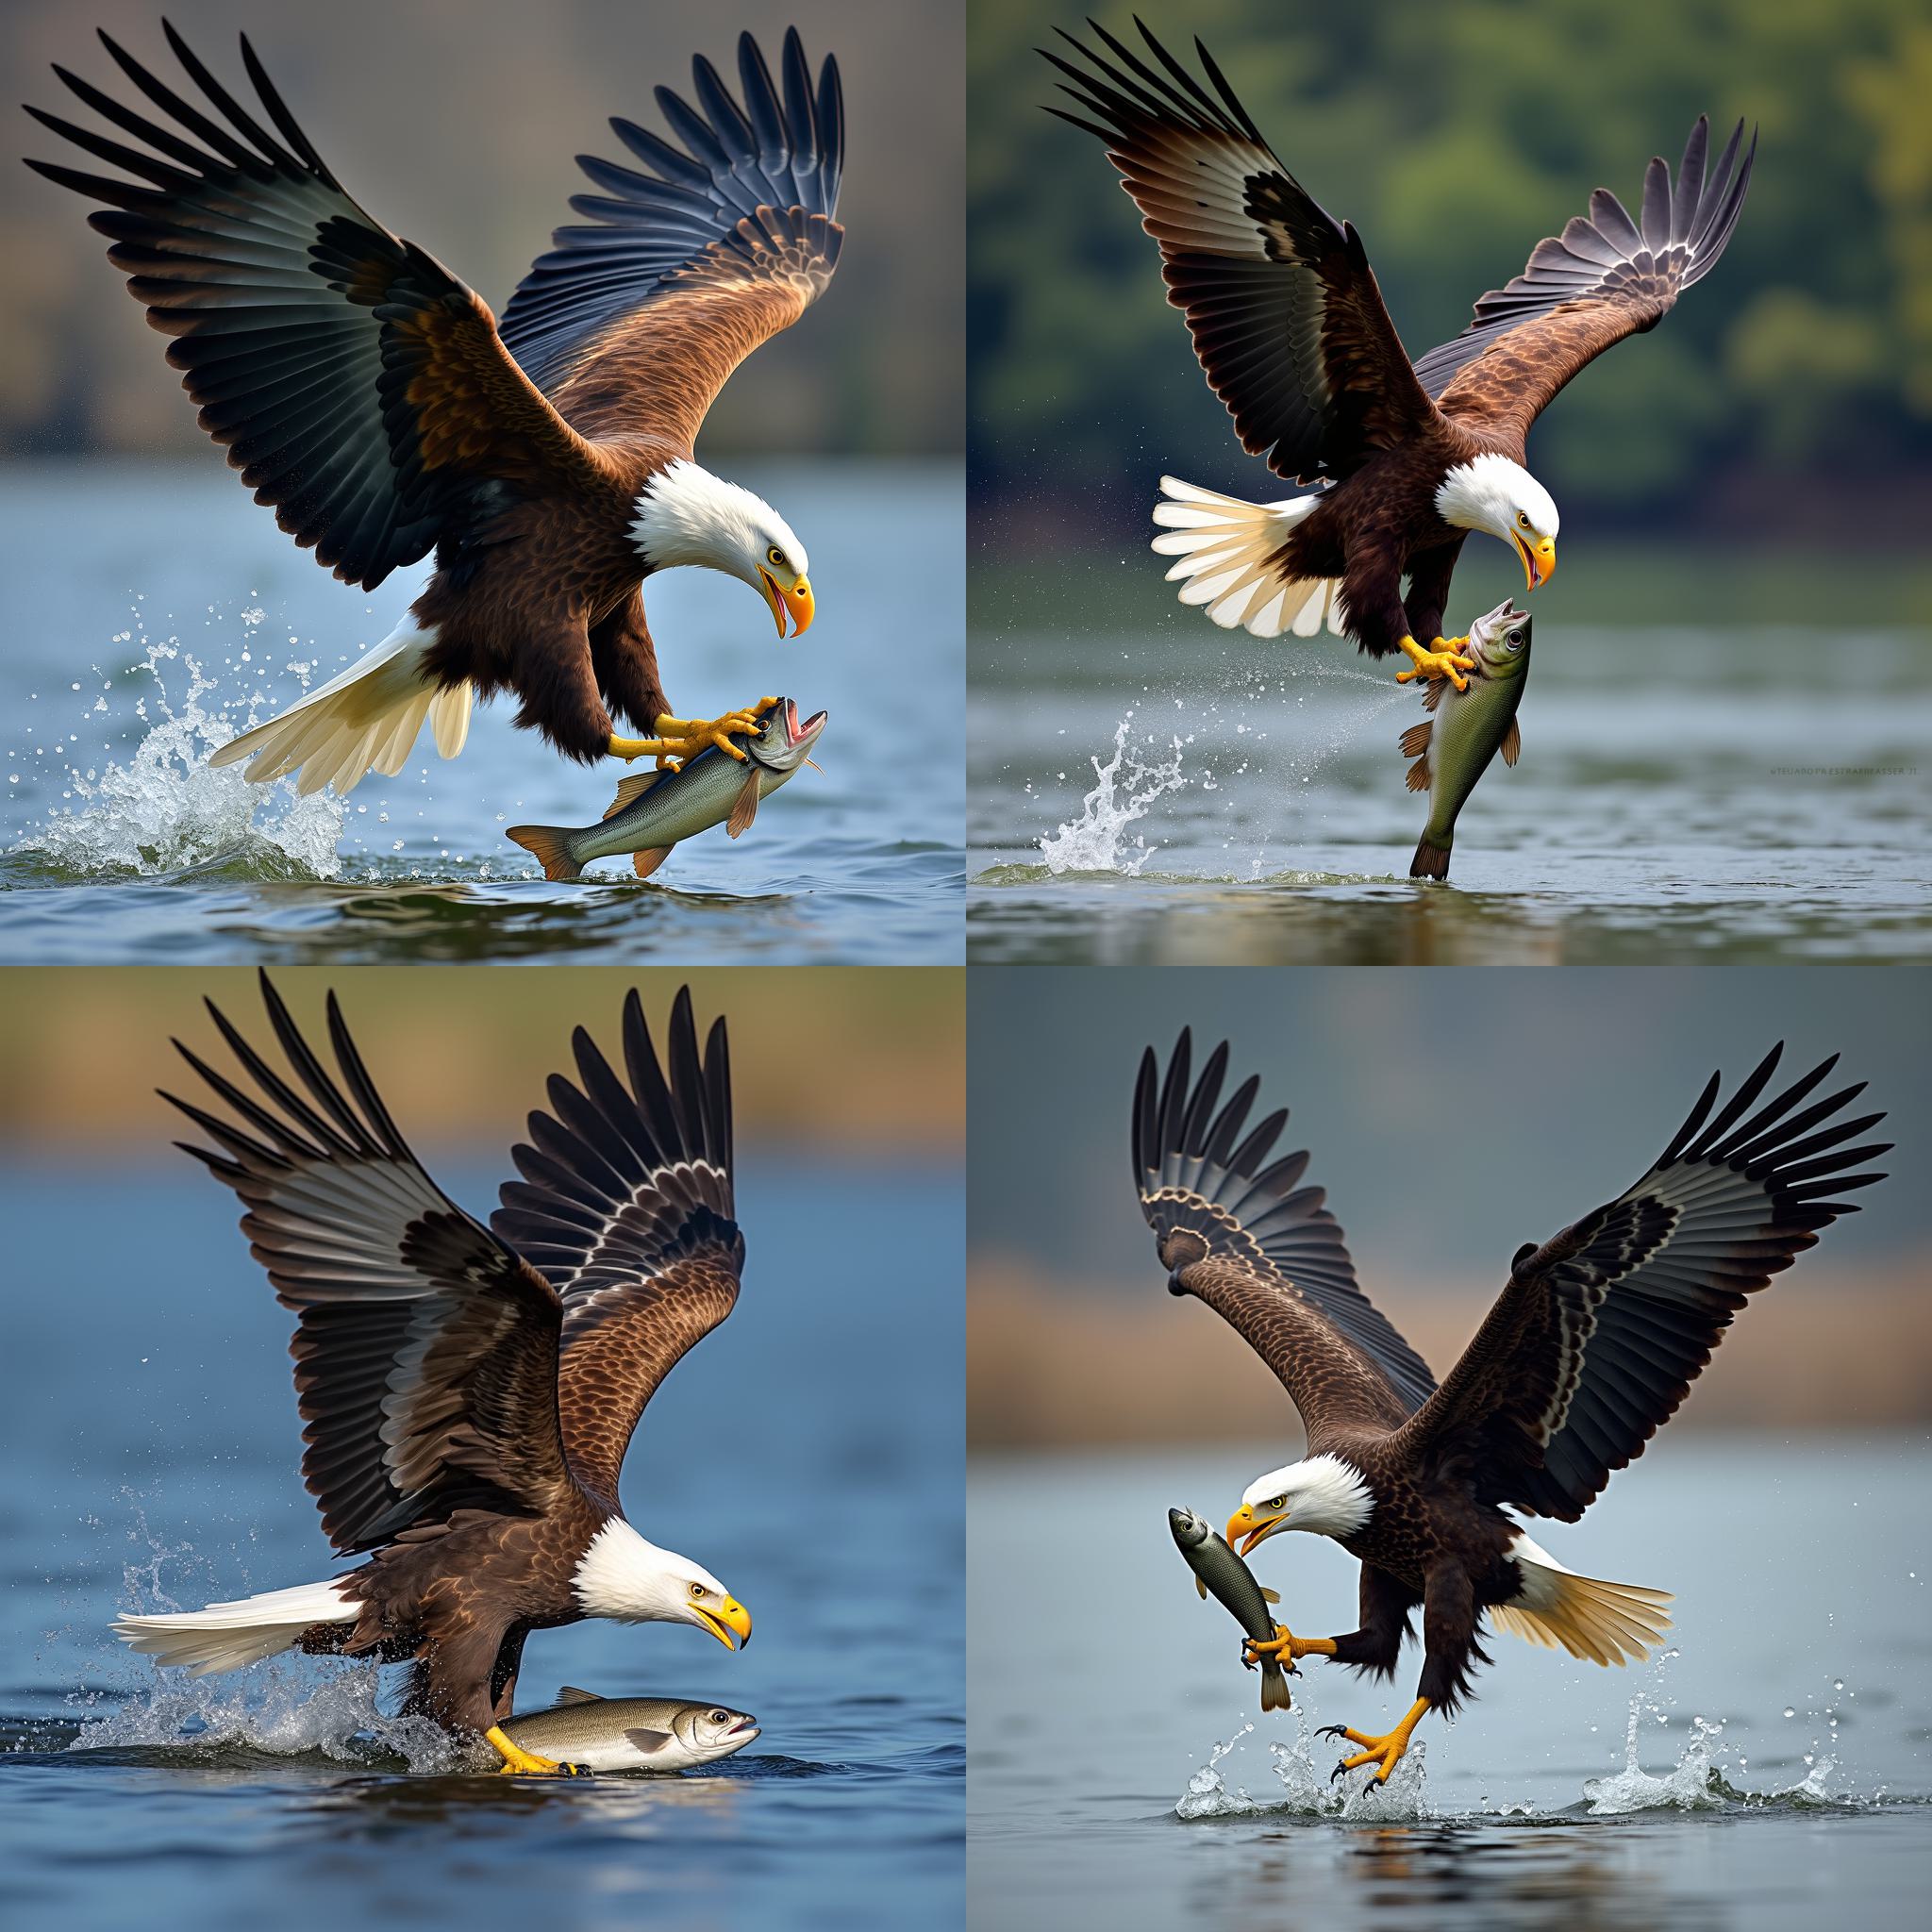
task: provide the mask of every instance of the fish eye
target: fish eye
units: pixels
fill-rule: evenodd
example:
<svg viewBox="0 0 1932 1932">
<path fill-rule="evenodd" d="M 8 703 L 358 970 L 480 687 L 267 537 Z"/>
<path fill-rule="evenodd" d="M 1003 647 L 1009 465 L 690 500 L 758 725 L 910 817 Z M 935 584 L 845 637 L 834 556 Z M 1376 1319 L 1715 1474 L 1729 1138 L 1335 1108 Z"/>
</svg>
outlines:
<svg viewBox="0 0 1932 1932">
<path fill-rule="evenodd" d="M 722 1708 L 713 1708 L 708 1714 L 708 1720 L 714 1723 L 721 1724 L 729 1722 L 731 1713 Z"/>
<path fill-rule="evenodd" d="M 1523 641 L 1521 629 L 1513 629 L 1507 633 L 1506 641 L 1511 648 L 1520 647 Z"/>
</svg>

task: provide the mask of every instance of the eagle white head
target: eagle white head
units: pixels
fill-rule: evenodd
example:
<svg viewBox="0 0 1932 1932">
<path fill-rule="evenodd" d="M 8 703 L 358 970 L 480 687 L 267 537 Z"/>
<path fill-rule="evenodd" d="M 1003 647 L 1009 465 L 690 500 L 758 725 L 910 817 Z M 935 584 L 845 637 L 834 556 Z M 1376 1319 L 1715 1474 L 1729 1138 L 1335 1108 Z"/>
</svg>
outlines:
<svg viewBox="0 0 1932 1932">
<path fill-rule="evenodd" d="M 594 1535 L 579 1559 L 573 1579 L 573 1592 L 585 1614 L 623 1622 L 664 1622 L 691 1624 L 708 1632 L 730 1648 L 743 1648 L 753 1630 L 750 1615 L 710 1573 L 682 1556 L 652 1544 L 621 1517 L 611 1517 Z"/>
<path fill-rule="evenodd" d="M 678 459 L 652 476 L 635 502 L 631 537 L 647 571 L 697 565 L 724 573 L 757 589 L 770 607 L 780 637 L 786 635 L 788 613 L 793 635 L 802 635 L 812 623 L 815 606 L 805 548 L 780 514 L 754 492 L 713 475 L 692 460 Z"/>
<path fill-rule="evenodd" d="M 1558 511 L 1549 492 L 1521 465 L 1499 454 L 1486 453 L 1452 467 L 1437 489 L 1435 500 L 1439 515 L 1453 527 L 1483 531 L 1510 545 L 1524 568 L 1527 588 L 1532 591 L 1555 574 Z"/>
<path fill-rule="evenodd" d="M 1245 1491 L 1241 1508 L 1228 1520 L 1226 1539 L 1242 1556 L 1280 1530 L 1302 1530 L 1341 1539 L 1355 1533 L 1367 1523 L 1374 1507 L 1374 1495 L 1360 1473 L 1336 1456 L 1323 1454 L 1274 1470 L 1257 1478 Z"/>
</svg>

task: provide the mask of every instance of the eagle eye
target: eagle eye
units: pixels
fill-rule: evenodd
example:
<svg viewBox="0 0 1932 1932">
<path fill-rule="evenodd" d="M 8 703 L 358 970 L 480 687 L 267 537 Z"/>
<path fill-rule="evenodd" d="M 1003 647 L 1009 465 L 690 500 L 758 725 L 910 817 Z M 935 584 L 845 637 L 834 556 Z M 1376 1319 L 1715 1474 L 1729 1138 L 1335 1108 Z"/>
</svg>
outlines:
<svg viewBox="0 0 1932 1932">
<path fill-rule="evenodd" d="M 782 550 L 777 546 L 774 545 L 769 548 L 767 553 L 768 560 L 774 564 L 781 564 L 785 561 Z"/>
<path fill-rule="evenodd" d="M 690 1587 L 690 1594 L 694 1599 L 702 1599 L 708 1593 L 703 1585 L 693 1582 Z"/>
<path fill-rule="evenodd" d="M 1530 528 L 1530 521 L 1525 512 L 1519 512 L 1517 520 L 1520 526 L 1526 530 Z"/>
</svg>

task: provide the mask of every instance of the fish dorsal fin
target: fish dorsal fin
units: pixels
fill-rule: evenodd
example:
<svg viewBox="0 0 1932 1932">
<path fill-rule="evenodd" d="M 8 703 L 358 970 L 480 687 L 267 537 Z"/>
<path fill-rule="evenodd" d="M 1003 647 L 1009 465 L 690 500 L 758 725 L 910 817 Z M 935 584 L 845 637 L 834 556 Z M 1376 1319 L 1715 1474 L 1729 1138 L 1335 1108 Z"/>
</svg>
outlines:
<svg viewBox="0 0 1932 1932">
<path fill-rule="evenodd" d="M 647 1728 L 634 1728 L 625 1730 L 624 1736 L 630 1744 L 642 1755 L 655 1755 L 675 1741 L 673 1734 L 662 1730 Z"/>
<path fill-rule="evenodd" d="M 1424 695 L 1424 708 L 1432 712 L 1438 708 L 1446 691 L 1451 689 L 1448 678 L 1430 679 Z"/>
<path fill-rule="evenodd" d="M 1277 1606 L 1281 1600 L 1279 1592 L 1264 1586 L 1260 1589 L 1264 1601 Z"/>
<path fill-rule="evenodd" d="M 576 1687 L 565 1685 L 560 1688 L 558 1696 L 558 1703 L 559 1707 L 575 1706 L 603 1701 L 598 1695 Z"/>
<path fill-rule="evenodd" d="M 1431 782 L 1427 753 L 1432 740 L 1433 722 L 1424 721 L 1413 725 L 1404 732 L 1399 742 L 1400 756 L 1416 761 L 1410 766 L 1407 778 L 1407 789 L 1414 791 L 1427 791 Z"/>
<path fill-rule="evenodd" d="M 1521 757 L 1522 744 L 1519 722 L 1512 718 L 1503 740 L 1501 747 L 1501 755 L 1507 766 L 1513 766 Z"/>
<path fill-rule="evenodd" d="M 672 848 L 667 846 L 647 849 L 633 855 L 633 866 L 636 876 L 641 880 L 649 878 L 668 856 Z"/>
<path fill-rule="evenodd" d="M 726 822 L 727 835 L 735 840 L 753 824 L 760 794 L 758 767 L 752 763 Z"/>
<path fill-rule="evenodd" d="M 613 801 L 602 816 L 607 821 L 630 806 L 655 784 L 665 774 L 655 771 L 628 775 L 620 780 Z"/>
<path fill-rule="evenodd" d="M 1198 1595 L 1205 1602 L 1208 1596 L 1208 1588 L 1204 1580 L 1197 1576 L 1194 1580 Z"/>
</svg>

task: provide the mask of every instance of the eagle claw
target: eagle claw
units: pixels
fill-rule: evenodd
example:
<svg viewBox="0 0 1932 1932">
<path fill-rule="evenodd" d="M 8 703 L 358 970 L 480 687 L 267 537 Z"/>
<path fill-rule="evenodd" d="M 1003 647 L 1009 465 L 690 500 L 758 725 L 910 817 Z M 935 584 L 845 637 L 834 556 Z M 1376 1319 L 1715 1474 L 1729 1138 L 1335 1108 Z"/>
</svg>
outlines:
<svg viewBox="0 0 1932 1932">
<path fill-rule="evenodd" d="M 1457 691 L 1467 691 L 1469 681 L 1458 674 L 1474 668 L 1474 660 L 1459 654 L 1459 647 L 1467 644 L 1467 638 L 1437 639 L 1439 649 L 1426 650 L 1408 636 L 1400 640 L 1400 648 L 1411 660 L 1410 667 L 1395 674 L 1398 684 L 1421 678 L 1447 678 Z"/>
</svg>

